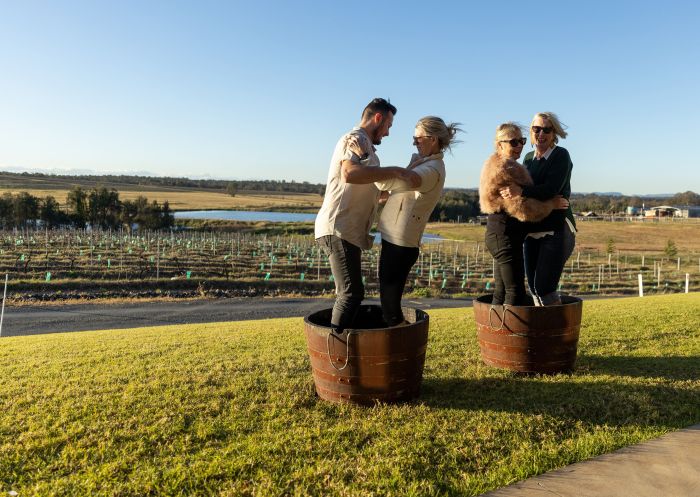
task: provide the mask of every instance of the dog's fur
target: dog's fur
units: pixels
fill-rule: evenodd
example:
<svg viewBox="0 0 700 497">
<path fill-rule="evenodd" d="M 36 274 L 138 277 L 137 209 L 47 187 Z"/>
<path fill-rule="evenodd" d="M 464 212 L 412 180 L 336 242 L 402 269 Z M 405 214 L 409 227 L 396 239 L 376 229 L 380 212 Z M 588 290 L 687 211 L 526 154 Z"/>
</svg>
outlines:
<svg viewBox="0 0 700 497">
<path fill-rule="evenodd" d="M 533 180 L 525 167 L 516 161 L 502 158 L 494 153 L 485 163 L 481 173 L 479 191 L 479 199 L 481 211 L 486 214 L 504 212 L 520 221 L 525 221 L 537 222 L 542 220 L 550 214 L 554 208 L 554 200 L 542 201 L 521 196 L 507 199 L 500 196 L 499 189 L 516 184 L 520 186 L 533 185 Z"/>
</svg>

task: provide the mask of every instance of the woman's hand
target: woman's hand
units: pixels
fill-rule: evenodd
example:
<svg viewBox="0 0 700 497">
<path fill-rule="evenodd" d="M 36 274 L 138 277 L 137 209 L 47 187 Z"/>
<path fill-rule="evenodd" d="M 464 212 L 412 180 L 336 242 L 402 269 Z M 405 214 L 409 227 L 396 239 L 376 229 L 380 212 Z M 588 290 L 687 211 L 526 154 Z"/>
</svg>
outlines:
<svg viewBox="0 0 700 497">
<path fill-rule="evenodd" d="M 516 197 L 521 196 L 522 192 L 522 188 L 517 184 L 513 184 L 507 187 L 499 189 L 500 194 L 504 199 L 508 199 Z"/>
<path fill-rule="evenodd" d="M 560 195 L 558 195 L 552 199 L 554 203 L 554 208 L 555 210 L 566 209 L 569 207 L 569 200 Z"/>
</svg>

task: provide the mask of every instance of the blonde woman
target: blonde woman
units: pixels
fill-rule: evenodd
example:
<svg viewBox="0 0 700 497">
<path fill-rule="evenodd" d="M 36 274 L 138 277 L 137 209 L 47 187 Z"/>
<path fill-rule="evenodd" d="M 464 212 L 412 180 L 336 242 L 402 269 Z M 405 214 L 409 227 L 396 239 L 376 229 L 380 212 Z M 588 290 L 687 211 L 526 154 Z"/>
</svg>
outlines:
<svg viewBox="0 0 700 497">
<path fill-rule="evenodd" d="M 561 303 L 558 286 L 564 266 L 574 247 L 576 228 L 572 211 L 570 207 L 564 210 L 556 210 L 539 222 L 527 226 L 527 235 L 524 242 L 525 269 L 530 290 L 536 305 L 556 305 Z M 560 138 L 567 138 L 567 132 L 557 115 L 551 112 L 543 112 L 535 114 L 530 127 L 530 137 L 535 150 L 527 154 L 523 162 L 535 184 L 523 186 L 513 185 L 502 190 L 503 197 L 547 200 L 559 195 L 569 199 L 571 192 L 570 180 L 573 166 L 568 150 L 557 145 Z"/>
<path fill-rule="evenodd" d="M 382 238 L 382 245 L 379 268 L 380 297 L 384 319 L 389 327 L 404 323 L 404 318 L 401 308 L 401 300 L 407 277 L 419 254 L 419 246 L 427 222 L 441 195 L 445 179 L 445 167 L 442 154 L 455 143 L 455 134 L 460 131 L 459 123 L 446 124 L 440 117 L 428 116 L 420 119 L 415 127 L 413 143 L 417 148 L 417 154 L 413 154 L 408 169 L 420 176 L 420 184 L 415 188 L 400 179 L 375 184 L 379 189 L 390 193 L 380 217 L 378 228 Z"/>
<path fill-rule="evenodd" d="M 492 303 L 496 305 L 526 305 L 523 245 L 526 230 L 524 221 L 541 221 L 551 214 L 554 209 L 562 209 L 568 207 L 568 201 L 559 196 L 545 202 L 518 196 L 503 197 L 500 192 L 502 189 L 518 187 L 522 188 L 532 185 L 533 181 L 525 167 L 517 162 L 526 142 L 521 128 L 517 123 L 509 122 L 497 126 L 495 141 L 495 152 L 485 163 L 481 173 L 479 191 L 480 207 L 483 213 L 488 214 L 485 244 L 495 261 L 494 276 L 495 287 Z"/>
</svg>

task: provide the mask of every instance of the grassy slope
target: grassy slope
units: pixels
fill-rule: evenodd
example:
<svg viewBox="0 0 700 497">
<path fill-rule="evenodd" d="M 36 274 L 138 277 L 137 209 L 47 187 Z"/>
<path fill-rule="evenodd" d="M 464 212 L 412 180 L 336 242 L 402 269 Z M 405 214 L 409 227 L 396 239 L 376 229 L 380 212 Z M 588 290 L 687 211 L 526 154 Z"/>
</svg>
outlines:
<svg viewBox="0 0 700 497">
<path fill-rule="evenodd" d="M 8 338 L 0 340 L 0 493 L 15 489 L 22 495 L 170 495 L 174 494 L 225 495 L 439 495 L 475 494 L 700 421 L 700 294 L 585 302 L 577 371 L 573 376 L 520 377 L 481 365 L 471 309 L 432 310 L 430 338 L 421 400 L 406 405 L 365 408 L 325 403 L 314 396 L 300 318 Z"/>
</svg>

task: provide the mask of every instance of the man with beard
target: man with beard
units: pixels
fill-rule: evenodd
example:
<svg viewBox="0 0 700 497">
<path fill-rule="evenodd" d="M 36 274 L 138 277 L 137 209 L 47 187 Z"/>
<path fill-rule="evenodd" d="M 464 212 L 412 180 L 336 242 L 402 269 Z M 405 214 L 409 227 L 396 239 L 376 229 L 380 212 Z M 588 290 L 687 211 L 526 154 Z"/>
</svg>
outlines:
<svg viewBox="0 0 700 497">
<path fill-rule="evenodd" d="M 382 138 L 388 136 L 397 108 L 385 99 L 375 98 L 365 108 L 359 125 L 340 138 L 332 156 L 324 200 L 315 222 L 315 239 L 329 257 L 330 264 L 336 287 L 336 300 L 332 311 L 331 326 L 335 332 L 340 333 L 346 328 L 352 327 L 355 316 L 364 297 L 364 288 L 361 271 L 361 251 L 372 247 L 373 237 L 369 235 L 381 192 L 373 183 L 396 179 L 400 179 L 416 187 L 420 184 L 420 178 L 416 173 L 400 167 L 381 167 L 373 145 L 381 145 Z"/>
</svg>

